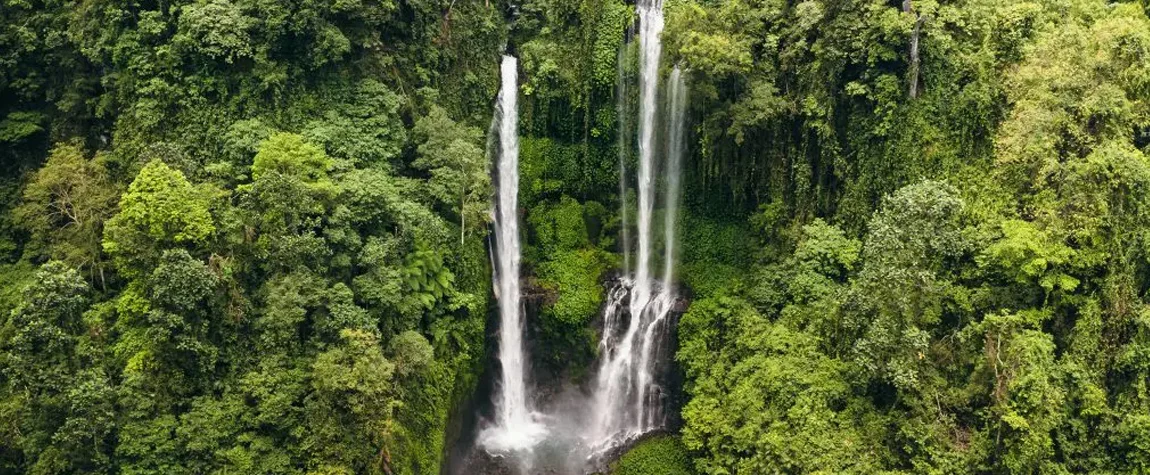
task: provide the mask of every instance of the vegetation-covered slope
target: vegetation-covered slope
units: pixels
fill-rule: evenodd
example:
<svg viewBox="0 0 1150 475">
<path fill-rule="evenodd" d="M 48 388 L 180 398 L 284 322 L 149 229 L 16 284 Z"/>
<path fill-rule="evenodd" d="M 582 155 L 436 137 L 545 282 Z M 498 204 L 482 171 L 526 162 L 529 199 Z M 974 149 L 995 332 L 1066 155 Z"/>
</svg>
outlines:
<svg viewBox="0 0 1150 475">
<path fill-rule="evenodd" d="M 759 203 L 743 229 L 758 242 L 755 251 L 723 285 L 695 286 L 700 293 L 679 327 L 679 358 L 689 378 L 682 439 L 703 473 L 821 472 L 826 473 L 1140 473 L 1150 469 L 1150 309 L 1147 305 L 1148 143 L 1150 21 L 1138 3 L 1074 1 L 1028 2 L 809 2 L 680 4 L 668 20 L 673 52 L 695 71 L 700 143 L 695 163 L 707 190 L 726 189 L 731 201 Z M 704 257 L 687 280 L 713 278 Z M 720 199 L 710 192 L 692 193 L 701 209 Z M 919 63 L 910 52 L 917 36 Z"/>
<path fill-rule="evenodd" d="M 438 471 L 452 411 L 473 390 L 484 361 L 484 329 L 491 289 L 486 239 L 491 186 L 485 136 L 504 48 L 521 58 L 522 202 L 531 289 L 545 295 L 533 360 L 540 370 L 577 376 L 595 355 L 590 322 L 602 299 L 601 275 L 619 266 L 619 224 L 618 162 L 617 64 L 634 8 L 621 0 L 111 1 L 7 0 L 0 13 L 0 473 L 425 473 Z M 1150 26 L 1145 2 L 1090 0 L 667 0 L 664 65 L 681 64 L 690 76 L 690 152 L 686 165 L 680 278 L 694 298 L 680 325 L 678 358 L 686 377 L 681 440 L 658 438 L 619 461 L 620 472 L 683 470 L 684 451 L 700 473 L 1136 473 L 1150 471 L 1150 162 Z M 634 48 L 624 48 L 624 79 L 634 75 Z"/>
<path fill-rule="evenodd" d="M 5 197 L 1 228 L 4 324 L 0 339 L 0 473 L 425 473 L 438 471 L 449 416 L 459 400 L 471 393 L 480 370 L 490 279 L 484 242 L 490 185 L 483 145 L 504 23 L 502 9 L 480 3 L 195 1 L 143 2 L 5 2 L 0 30 L 0 108 Z"/>
</svg>

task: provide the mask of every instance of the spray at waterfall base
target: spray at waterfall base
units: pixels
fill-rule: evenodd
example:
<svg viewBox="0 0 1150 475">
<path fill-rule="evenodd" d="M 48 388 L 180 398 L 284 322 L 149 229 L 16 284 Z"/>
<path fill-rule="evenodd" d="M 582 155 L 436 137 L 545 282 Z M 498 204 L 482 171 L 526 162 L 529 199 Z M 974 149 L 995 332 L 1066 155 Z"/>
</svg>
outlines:
<svg viewBox="0 0 1150 475">
<path fill-rule="evenodd" d="M 673 431 L 682 424 L 679 418 L 682 378 L 681 370 L 675 365 L 673 356 L 677 343 L 676 324 L 688 305 L 686 297 L 653 302 L 647 307 L 634 335 L 631 358 L 625 358 L 620 344 L 626 337 L 632 319 L 630 302 L 633 280 L 627 276 L 616 276 L 604 281 L 605 297 L 600 314 L 594 321 L 594 330 L 603 336 L 599 339 L 600 355 L 587 368 L 587 375 L 580 377 L 539 368 L 531 373 L 533 404 L 539 410 L 539 421 L 547 431 L 529 445 L 497 450 L 477 438 L 470 455 L 454 464 L 458 469 L 448 473 L 471 474 L 580 474 L 601 471 L 626 450 L 647 437 Z M 537 317 L 545 298 L 525 287 L 526 347 L 529 355 L 534 346 L 541 343 Z M 643 349 L 649 351 L 645 391 L 640 391 L 639 368 Z M 629 374 L 619 379 L 610 391 L 601 386 L 599 374 Z M 488 429 L 493 419 L 494 407 L 486 409 Z M 603 371 L 604 366 L 615 366 L 615 371 Z M 601 397 L 612 392 L 613 398 Z M 645 404 L 638 404 L 642 396 Z"/>
</svg>

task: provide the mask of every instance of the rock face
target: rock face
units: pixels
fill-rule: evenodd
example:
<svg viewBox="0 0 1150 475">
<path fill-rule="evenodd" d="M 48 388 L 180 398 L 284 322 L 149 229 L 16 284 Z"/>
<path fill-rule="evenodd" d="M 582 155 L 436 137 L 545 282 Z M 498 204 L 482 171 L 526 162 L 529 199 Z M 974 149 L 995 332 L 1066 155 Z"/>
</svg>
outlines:
<svg viewBox="0 0 1150 475">
<path fill-rule="evenodd" d="M 468 473 L 488 475 L 517 475 L 519 474 L 507 458 L 494 456 L 488 453 L 477 446 L 473 446 L 452 470 L 444 473 L 452 475 L 456 474 L 461 475 Z"/>
</svg>

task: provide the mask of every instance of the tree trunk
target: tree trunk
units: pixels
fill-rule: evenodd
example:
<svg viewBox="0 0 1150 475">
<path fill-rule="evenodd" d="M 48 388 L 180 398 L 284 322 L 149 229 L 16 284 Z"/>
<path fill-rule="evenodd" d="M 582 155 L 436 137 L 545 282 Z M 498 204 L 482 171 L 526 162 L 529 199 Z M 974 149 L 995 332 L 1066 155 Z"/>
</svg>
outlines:
<svg viewBox="0 0 1150 475">
<path fill-rule="evenodd" d="M 922 16 L 916 14 L 913 9 L 912 0 L 903 0 L 903 12 L 908 13 L 915 14 L 916 18 L 910 41 L 909 51 L 910 61 L 908 73 L 909 91 L 909 97 L 913 99 L 918 97 L 919 73 L 920 58 L 919 51 L 919 44 L 921 32 L 921 28 L 924 20 Z"/>
</svg>

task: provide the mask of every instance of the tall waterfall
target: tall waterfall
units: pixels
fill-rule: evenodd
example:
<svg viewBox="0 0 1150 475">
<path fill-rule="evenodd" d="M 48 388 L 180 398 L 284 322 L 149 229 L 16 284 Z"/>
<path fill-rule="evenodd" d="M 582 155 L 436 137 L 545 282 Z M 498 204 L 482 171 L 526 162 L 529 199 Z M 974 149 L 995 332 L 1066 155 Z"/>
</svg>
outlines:
<svg viewBox="0 0 1150 475">
<path fill-rule="evenodd" d="M 675 65 L 669 79 L 669 115 L 666 181 L 666 191 L 664 221 L 665 249 L 663 285 L 663 293 L 671 293 L 677 237 L 675 226 L 677 220 L 680 197 L 682 159 L 684 154 L 684 141 L 687 92 L 681 69 Z"/>
<path fill-rule="evenodd" d="M 676 299 L 674 264 L 677 250 L 676 221 L 680 199 L 680 172 L 684 151 L 686 88 L 682 72 L 676 66 L 669 75 L 667 94 L 660 94 L 661 34 L 664 26 L 662 0 L 639 0 L 638 120 L 629 120 L 629 77 L 625 70 L 626 55 L 619 53 L 618 87 L 620 191 L 625 276 L 608 290 L 603 310 L 602 333 L 590 394 L 577 390 L 550 402 L 546 416 L 533 408 L 523 343 L 524 329 L 520 297 L 520 247 L 517 217 L 518 202 L 517 66 L 515 57 L 503 57 L 502 84 L 491 132 L 499 137 L 498 200 L 495 216 L 495 272 L 500 314 L 499 351 L 500 372 L 493 421 L 479 433 L 478 444 L 491 454 L 520 462 L 521 473 L 534 473 L 540 466 L 557 473 L 580 473 L 602 469 L 603 456 L 644 434 L 667 426 L 665 381 L 672 358 Z M 639 151 L 636 170 L 638 205 L 635 215 L 636 241 L 630 241 L 627 230 L 630 224 L 626 198 L 628 181 L 625 168 L 633 145 Z M 663 186 L 663 240 L 656 239 L 656 187 Z M 658 245 L 662 244 L 662 276 L 657 273 Z"/>
<path fill-rule="evenodd" d="M 618 127 L 618 145 L 619 189 L 621 232 L 621 246 L 624 257 L 624 264 L 623 268 L 625 273 L 630 271 L 630 244 L 627 195 L 626 190 L 626 160 L 628 155 L 630 134 L 628 116 L 629 111 L 627 106 L 628 92 L 625 70 L 626 58 L 626 46 L 619 48 L 617 60 L 617 101 L 616 108 Z"/>
<path fill-rule="evenodd" d="M 538 421 L 539 417 L 532 409 L 526 391 L 527 385 L 524 354 L 520 280 L 520 246 L 518 220 L 519 163 L 517 59 L 511 56 L 503 56 L 501 67 L 502 82 L 492 127 L 499 134 L 498 201 L 495 217 L 497 266 L 495 276 L 497 282 L 500 317 L 499 356 L 502 376 L 496 401 L 496 424 L 482 432 L 479 442 L 492 451 L 509 451 L 529 449 L 545 435 L 546 428 Z"/>
<path fill-rule="evenodd" d="M 640 37 L 638 150 L 639 156 L 637 175 L 639 204 L 637 216 L 638 246 L 633 278 L 625 278 L 609 291 L 603 313 L 603 329 L 599 345 L 600 359 L 591 402 L 590 427 L 585 437 L 594 450 L 605 450 L 665 425 L 664 396 L 658 376 L 666 369 L 671 353 L 668 319 L 677 297 L 673 290 L 675 242 L 675 220 L 678 208 L 684 125 L 686 90 L 681 72 L 676 67 L 670 78 L 669 103 L 664 110 L 669 121 L 665 129 L 659 128 L 659 70 L 661 51 L 660 34 L 663 28 L 662 0 L 639 0 Z M 656 162 L 660 151 L 664 152 L 665 203 L 664 222 L 664 269 L 662 281 L 655 281 L 652 270 Z M 665 149 L 657 138 L 661 130 L 666 134 Z"/>
<path fill-rule="evenodd" d="M 667 149 L 667 158 L 664 221 L 664 273 L 659 294 L 652 303 L 653 320 L 645 327 L 640 355 L 640 361 L 637 369 L 639 376 L 638 384 L 637 411 L 639 415 L 638 427 L 641 432 L 657 427 L 665 421 L 660 394 L 652 394 L 654 377 L 661 367 L 657 352 L 666 349 L 667 318 L 673 309 L 676 297 L 673 286 L 676 234 L 675 229 L 680 193 L 680 181 L 685 113 L 686 89 L 681 70 L 676 65 L 670 76 Z"/>
<path fill-rule="evenodd" d="M 639 193 L 639 203 L 637 220 L 638 230 L 638 243 L 636 273 L 630 306 L 633 314 L 638 315 L 650 299 L 651 289 L 650 269 L 652 216 L 654 205 L 654 162 L 656 151 L 656 142 L 655 138 L 659 79 L 658 74 L 661 55 L 661 34 L 664 26 L 662 0 L 641 0 L 638 6 L 640 26 L 640 94 L 638 134 L 639 160 L 637 173 Z M 623 345 L 629 345 L 631 341 L 625 340 Z M 633 321 L 632 328 L 639 322 Z"/>
</svg>

